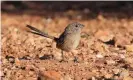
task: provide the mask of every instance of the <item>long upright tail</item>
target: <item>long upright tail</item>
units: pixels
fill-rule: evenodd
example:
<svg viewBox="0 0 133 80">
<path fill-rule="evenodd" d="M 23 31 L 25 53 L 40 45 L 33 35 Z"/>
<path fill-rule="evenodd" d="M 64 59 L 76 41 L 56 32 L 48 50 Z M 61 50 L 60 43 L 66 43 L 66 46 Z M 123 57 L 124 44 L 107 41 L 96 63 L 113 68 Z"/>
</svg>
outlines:
<svg viewBox="0 0 133 80">
<path fill-rule="evenodd" d="M 43 32 L 36 28 L 29 25 L 25 26 L 32 30 L 31 32 L 30 30 L 30 32 L 44 37 L 52 39 L 56 41 L 57 41 L 57 38 L 53 36 L 48 35 L 48 34 Z"/>
</svg>

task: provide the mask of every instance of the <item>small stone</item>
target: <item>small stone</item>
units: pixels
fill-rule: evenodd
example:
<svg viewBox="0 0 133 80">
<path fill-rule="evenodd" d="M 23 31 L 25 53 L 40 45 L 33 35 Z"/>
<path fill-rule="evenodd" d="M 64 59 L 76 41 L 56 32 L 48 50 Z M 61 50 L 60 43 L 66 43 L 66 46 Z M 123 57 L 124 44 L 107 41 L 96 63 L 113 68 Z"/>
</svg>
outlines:
<svg viewBox="0 0 133 80">
<path fill-rule="evenodd" d="M 100 14 L 100 15 L 97 16 L 97 19 L 101 21 L 105 21 L 105 20 L 104 16 Z"/>
<path fill-rule="evenodd" d="M 104 56 L 100 54 L 97 54 L 96 57 L 99 58 L 103 58 Z"/>
<path fill-rule="evenodd" d="M 39 53 L 38 56 L 39 58 L 44 56 L 44 53 Z"/>
<path fill-rule="evenodd" d="M 115 53 L 115 52 L 110 55 L 114 56 L 118 56 L 118 53 Z"/>
<path fill-rule="evenodd" d="M 6 77 L 7 76 L 9 78 L 11 78 L 12 74 L 11 76 L 11 71 L 9 70 L 8 69 Z"/>
<path fill-rule="evenodd" d="M 17 44 L 21 44 L 21 40 L 19 40 L 18 39 Z"/>
<path fill-rule="evenodd" d="M 120 54 L 119 56 L 124 59 L 125 58 L 124 54 Z"/>
<path fill-rule="evenodd" d="M 5 76 L 5 75 L 3 71 L 1 71 L 1 76 Z"/>
<path fill-rule="evenodd" d="M 94 77 L 92 77 L 92 80 L 96 80 L 96 78 Z"/>
<path fill-rule="evenodd" d="M 72 52 L 71 50 L 72 54 L 77 55 L 78 54 L 78 50 L 72 50 Z"/>
<path fill-rule="evenodd" d="M 31 45 L 35 45 L 34 39 L 30 38 L 29 38 L 25 41 L 29 44 L 30 42 Z"/>
<path fill-rule="evenodd" d="M 94 50 L 100 51 L 97 53 L 100 54 L 105 55 L 108 51 L 108 46 L 106 46 L 103 44 L 99 42 L 95 42 L 95 45 L 93 46 Z"/>
<path fill-rule="evenodd" d="M 115 64 L 115 61 L 111 60 L 106 60 L 107 64 L 110 65 Z"/>
<path fill-rule="evenodd" d="M 74 80 L 69 76 L 71 75 L 66 75 L 60 80 Z"/>
<path fill-rule="evenodd" d="M 97 73 L 99 71 L 94 69 L 92 71 L 93 73 Z"/>
<path fill-rule="evenodd" d="M 115 39 L 115 45 L 116 47 L 120 46 L 121 47 L 125 47 L 125 45 L 129 45 L 130 44 L 130 40 L 126 37 L 120 34 L 119 33 L 116 37 L 115 35 L 114 41 Z"/>
<path fill-rule="evenodd" d="M 31 58 L 34 57 L 34 54 L 30 53 L 32 54 L 29 54 L 30 59 Z"/>
<path fill-rule="evenodd" d="M 20 60 L 17 58 L 15 58 L 15 63 L 16 65 L 20 65 Z"/>
<path fill-rule="evenodd" d="M 13 29 L 15 30 L 13 31 L 18 32 L 18 29 L 16 28 Z"/>
<path fill-rule="evenodd" d="M 82 80 L 89 80 L 84 78 L 83 78 Z"/>
<path fill-rule="evenodd" d="M 110 74 L 106 74 L 105 77 L 106 78 L 108 79 L 112 77 L 114 75 Z"/>
<path fill-rule="evenodd" d="M 118 74 L 120 71 L 120 69 L 113 69 L 114 74 Z"/>
<path fill-rule="evenodd" d="M 8 71 L 7 67 L 6 69 L 5 67 L 3 71 L 5 72 Z"/>
<path fill-rule="evenodd" d="M 2 59 L 2 63 L 4 64 L 8 62 L 7 59 L 3 58 L 5 59 Z"/>
<path fill-rule="evenodd" d="M 49 38 L 46 38 L 47 43 L 52 43 L 53 40 Z"/>
<path fill-rule="evenodd" d="M 53 54 L 55 59 L 60 61 L 61 59 L 62 61 L 62 56 L 61 52 L 55 52 L 57 53 Z"/>
<path fill-rule="evenodd" d="M 121 74 L 120 72 L 120 77 L 123 78 L 130 76 L 129 75 L 129 71 L 125 69 L 122 69 Z"/>
<path fill-rule="evenodd" d="M 131 68 L 133 68 L 133 64 L 130 64 Z"/>
<path fill-rule="evenodd" d="M 114 35 L 110 34 L 112 33 L 107 30 L 104 31 L 100 30 L 96 32 L 95 37 L 104 42 L 107 42 L 113 39 Z"/>
<path fill-rule="evenodd" d="M 34 75 L 34 72 L 33 71 L 29 71 L 29 75 L 32 76 Z"/>
<path fill-rule="evenodd" d="M 133 80 L 133 78 L 129 76 L 128 77 L 124 77 L 123 80 Z"/>
<path fill-rule="evenodd" d="M 2 46 L 3 44 L 4 43 L 7 41 L 7 37 L 3 37 L 2 40 Z"/>
<path fill-rule="evenodd" d="M 133 78 L 131 76 L 130 78 L 129 71 L 125 69 L 124 68 L 120 74 L 120 78 L 124 80 L 133 80 Z"/>
<path fill-rule="evenodd" d="M 56 49 L 56 43 L 54 42 L 52 42 L 52 45 L 51 45 L 53 49 Z"/>
<path fill-rule="evenodd" d="M 52 18 L 48 18 L 47 20 L 46 18 L 47 23 L 50 23 L 52 20 Z"/>
<path fill-rule="evenodd" d="M 125 61 L 129 63 L 133 63 L 133 59 L 131 58 L 127 58 L 129 57 L 125 58 Z"/>
<path fill-rule="evenodd" d="M 12 70 L 15 70 L 16 68 L 16 66 L 11 67 Z"/>
<path fill-rule="evenodd" d="M 19 75 L 18 78 L 19 79 L 23 79 L 25 77 L 23 75 Z"/>
<path fill-rule="evenodd" d="M 133 45 L 126 45 L 125 47 L 128 52 L 133 52 Z"/>
<path fill-rule="evenodd" d="M 11 63 L 14 63 L 15 62 L 15 58 L 14 57 L 10 57 L 9 59 L 8 57 L 8 61 Z"/>
<path fill-rule="evenodd" d="M 45 72 L 41 71 L 38 76 L 40 76 L 38 77 L 42 80 L 61 80 L 62 78 L 61 74 L 59 72 L 55 71 L 43 71 Z"/>
</svg>

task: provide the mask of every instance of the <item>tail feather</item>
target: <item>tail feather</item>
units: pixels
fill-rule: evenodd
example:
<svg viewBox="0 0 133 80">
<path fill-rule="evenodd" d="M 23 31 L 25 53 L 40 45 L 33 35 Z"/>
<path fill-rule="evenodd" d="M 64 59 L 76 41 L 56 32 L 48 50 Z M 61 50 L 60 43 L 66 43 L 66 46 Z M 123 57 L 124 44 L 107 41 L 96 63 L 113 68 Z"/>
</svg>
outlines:
<svg viewBox="0 0 133 80">
<path fill-rule="evenodd" d="M 43 32 L 36 28 L 29 25 L 25 26 L 27 27 L 32 30 L 34 30 L 29 32 L 36 34 L 37 35 L 38 35 L 48 38 L 52 39 L 56 41 L 58 39 L 56 37 L 48 35 L 48 34 Z"/>
</svg>

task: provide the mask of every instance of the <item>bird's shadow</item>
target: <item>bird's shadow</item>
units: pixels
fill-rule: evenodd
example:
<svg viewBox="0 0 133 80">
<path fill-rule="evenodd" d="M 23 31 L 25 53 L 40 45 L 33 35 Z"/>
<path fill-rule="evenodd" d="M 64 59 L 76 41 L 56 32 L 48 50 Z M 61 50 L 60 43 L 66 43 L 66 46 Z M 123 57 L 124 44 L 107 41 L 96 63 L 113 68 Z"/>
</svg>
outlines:
<svg viewBox="0 0 133 80">
<path fill-rule="evenodd" d="M 41 57 L 38 58 L 41 60 L 53 59 L 54 56 L 51 54 L 45 54 Z"/>
<path fill-rule="evenodd" d="M 53 59 L 54 56 L 51 54 L 45 54 L 42 56 L 34 59 L 45 60 Z M 34 58 L 32 58 L 27 55 L 25 56 L 24 56 L 18 59 L 21 60 L 32 60 Z"/>
</svg>

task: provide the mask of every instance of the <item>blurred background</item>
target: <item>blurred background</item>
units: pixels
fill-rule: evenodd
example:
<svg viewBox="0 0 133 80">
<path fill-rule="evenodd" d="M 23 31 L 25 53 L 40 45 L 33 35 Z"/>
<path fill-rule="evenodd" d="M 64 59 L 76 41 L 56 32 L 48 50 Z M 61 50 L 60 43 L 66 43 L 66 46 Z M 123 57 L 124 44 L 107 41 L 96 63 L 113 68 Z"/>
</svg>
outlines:
<svg viewBox="0 0 133 80">
<path fill-rule="evenodd" d="M 133 2 L 129 1 L 120 1 L 122 2 L 116 1 L 94 1 L 96 2 L 88 1 L 49 1 L 51 2 L 45 1 L 1 1 L 1 22 L 2 34 L 1 32 L 2 40 L 2 80 L 37 80 L 38 76 L 35 71 L 32 67 L 32 65 L 36 65 L 40 70 L 44 71 L 44 75 L 45 77 L 49 75 L 52 79 L 56 80 L 60 80 L 56 77 L 64 77 L 61 80 L 120 80 L 133 80 Z M 87 34 L 82 34 L 82 37 L 76 53 L 74 54 L 78 57 L 79 63 L 73 63 L 73 55 L 68 53 L 69 54 L 64 54 L 68 62 L 60 63 L 61 55 L 60 51 L 56 48 L 56 44 L 52 40 L 32 34 L 26 31 L 29 30 L 25 26 L 28 24 L 37 28 L 51 35 L 58 37 L 62 33 L 64 29 L 68 24 L 73 22 L 78 22 L 85 25 L 85 26 L 82 32 Z M 54 55 L 54 60 L 53 58 Z"/>
<path fill-rule="evenodd" d="M 17 23 L 21 25 L 19 26 L 23 26 L 26 24 L 31 24 L 38 27 L 41 26 L 45 27 L 45 28 L 49 26 L 49 27 L 53 28 L 58 26 L 59 27 L 66 27 L 67 24 L 72 22 L 79 21 L 83 23 L 90 28 L 94 28 L 95 25 L 91 24 L 91 21 L 89 24 L 89 20 L 97 20 L 97 19 L 103 21 L 110 18 L 122 20 L 120 19 L 132 19 L 133 17 L 133 2 L 127 1 L 126 2 L 122 1 L 121 2 L 117 1 L 108 2 L 108 1 L 101 2 L 97 1 L 93 2 L 91 1 L 85 2 L 87 1 L 82 2 L 78 1 L 57 1 L 53 2 L 55 1 L 47 2 L 49 1 L 2 1 L 1 7 L 2 9 L 2 23 L 4 23 L 3 20 L 6 17 L 9 21 L 9 23 L 1 24 L 4 25 L 10 24 L 10 18 L 14 17 L 23 19 L 24 20 Z M 13 20 L 12 21 L 12 25 L 14 25 Z M 38 21 L 37 23 L 36 25 L 36 20 Z M 50 24 L 47 23 L 49 22 Z M 94 30 L 89 30 L 92 31 Z M 103 24 L 102 26 L 104 26 Z M 55 30 L 56 32 L 56 29 Z"/>
<path fill-rule="evenodd" d="M 56 2 L 52 1 L 48 2 L 49 1 L 6 1 L 2 2 L 2 12 L 6 12 L 14 14 L 17 14 L 24 13 L 24 11 L 31 10 L 28 12 L 35 15 L 39 14 L 42 15 L 46 15 L 47 13 L 47 16 L 57 15 L 57 14 L 61 16 L 66 15 L 62 13 L 64 12 L 68 12 L 70 10 L 81 12 L 80 13 L 84 18 L 82 19 L 89 18 L 93 18 L 97 17 L 98 14 L 102 14 L 107 17 L 114 17 L 112 16 L 122 18 L 126 17 L 130 18 L 132 17 L 133 9 L 132 11 L 133 6 L 133 2 L 132 1 L 128 1 L 124 2 L 125 1 L 118 2 L 120 1 L 114 1 L 110 2 L 106 1 L 102 2 L 98 1 L 93 1 L 95 2 L 90 1 L 86 2 L 85 0 L 84 2 L 78 1 L 54 1 Z M 72 17 L 70 16 L 69 16 L 70 18 Z M 59 13 L 61 14 L 58 14 Z M 76 17 L 76 14 L 75 15 Z"/>
</svg>

